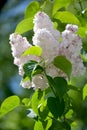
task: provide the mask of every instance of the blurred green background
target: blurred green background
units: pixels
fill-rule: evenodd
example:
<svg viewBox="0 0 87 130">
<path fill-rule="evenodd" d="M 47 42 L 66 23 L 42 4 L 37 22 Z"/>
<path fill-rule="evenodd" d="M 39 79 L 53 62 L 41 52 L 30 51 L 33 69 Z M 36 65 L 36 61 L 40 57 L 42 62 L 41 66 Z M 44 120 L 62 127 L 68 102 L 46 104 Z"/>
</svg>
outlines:
<svg viewBox="0 0 87 130">
<path fill-rule="evenodd" d="M 17 65 L 16 67 L 13 63 L 13 58 L 11 54 L 11 51 L 9 41 L 9 35 L 15 31 L 16 26 L 23 18 L 24 11 L 26 7 L 31 0 L 4 0 L 0 1 L 0 104 L 1 104 L 3 100 L 7 97 L 11 96 L 12 95 L 16 95 L 20 96 L 20 98 L 28 97 L 30 96 L 32 91 L 31 90 L 27 90 L 23 89 L 20 85 L 21 78 L 18 74 Z M 22 106 L 21 108 L 17 108 L 17 109 L 9 113 L 2 118 L 0 120 L 0 130 L 33 130 L 34 121 L 28 118 L 26 115 L 27 114 L 25 109 Z"/>
</svg>

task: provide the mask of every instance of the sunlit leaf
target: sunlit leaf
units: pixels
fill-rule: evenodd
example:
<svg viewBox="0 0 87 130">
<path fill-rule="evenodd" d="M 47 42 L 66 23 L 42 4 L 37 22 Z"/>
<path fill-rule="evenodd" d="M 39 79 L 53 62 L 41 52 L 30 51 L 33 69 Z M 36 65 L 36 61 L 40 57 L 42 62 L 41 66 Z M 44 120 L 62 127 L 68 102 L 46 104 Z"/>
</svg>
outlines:
<svg viewBox="0 0 87 130">
<path fill-rule="evenodd" d="M 83 88 L 83 100 L 86 98 L 87 94 L 87 83 Z"/>
<path fill-rule="evenodd" d="M 48 120 L 45 130 L 48 130 L 52 124 L 52 119 L 48 119 Z"/>
<path fill-rule="evenodd" d="M 66 118 L 69 118 L 67 119 L 72 118 L 73 110 L 71 108 L 66 114 Z"/>
<path fill-rule="evenodd" d="M 33 18 L 29 18 L 22 20 L 17 26 L 15 32 L 19 33 L 17 34 L 22 34 L 28 31 L 32 30 L 33 26 Z"/>
<path fill-rule="evenodd" d="M 14 95 L 15 96 L 11 96 L 7 98 L 2 102 L 0 110 L 0 117 L 1 117 L 11 111 L 16 108 L 20 105 L 20 101 L 19 97 Z"/>
<path fill-rule="evenodd" d="M 56 13 L 54 17 L 54 18 L 59 20 L 63 23 L 69 23 L 73 24 L 80 25 L 80 21 L 78 19 L 73 13 L 66 11 L 60 11 Z"/>
<path fill-rule="evenodd" d="M 30 2 L 25 11 L 25 18 L 29 18 L 34 16 L 35 14 L 35 12 L 36 14 L 38 10 L 39 12 L 40 7 L 39 2 L 35 1 L 31 2 Z"/>
<path fill-rule="evenodd" d="M 45 99 L 45 101 L 41 103 L 41 105 L 38 110 L 39 114 L 39 115 L 43 120 L 47 118 L 46 117 L 48 116 L 49 109 L 48 111 L 47 102 Z"/>
<path fill-rule="evenodd" d="M 24 98 L 22 101 L 22 102 L 26 107 L 30 105 L 30 98 Z"/>
<path fill-rule="evenodd" d="M 38 46 L 32 46 L 26 50 L 23 54 L 23 56 L 29 55 L 33 55 L 40 56 L 42 52 L 42 48 Z"/>
<path fill-rule="evenodd" d="M 41 8 L 42 8 L 42 11 L 46 13 L 47 15 L 48 13 L 48 16 L 52 17 L 53 2 L 51 0 L 47 0 L 45 1 L 44 2 L 44 3 Z"/>
<path fill-rule="evenodd" d="M 43 95 L 43 92 L 40 90 L 36 90 L 32 97 L 31 101 L 31 105 L 33 110 L 37 115 L 38 113 L 38 107 L 40 104 L 39 103 Z"/>
<path fill-rule="evenodd" d="M 86 37 L 87 33 L 87 27 L 79 27 L 78 30 L 77 34 L 81 37 L 83 38 Z"/>
<path fill-rule="evenodd" d="M 44 130 L 44 128 L 41 121 L 37 121 L 34 126 L 34 130 Z"/>
<path fill-rule="evenodd" d="M 67 7 L 69 4 L 71 0 L 55 0 L 54 3 L 53 7 L 53 11 L 52 14 L 54 15 L 59 9 L 63 7 Z"/>
</svg>

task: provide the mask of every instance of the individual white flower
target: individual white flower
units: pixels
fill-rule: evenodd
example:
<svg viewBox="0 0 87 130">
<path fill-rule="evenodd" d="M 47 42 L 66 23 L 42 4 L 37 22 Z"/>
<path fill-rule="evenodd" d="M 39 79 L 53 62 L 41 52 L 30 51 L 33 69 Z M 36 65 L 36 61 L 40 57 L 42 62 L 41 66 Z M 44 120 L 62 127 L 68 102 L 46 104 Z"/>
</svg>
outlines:
<svg viewBox="0 0 87 130">
<path fill-rule="evenodd" d="M 42 55 L 41 55 L 43 59 L 44 57 L 45 62 L 46 60 L 48 64 L 49 63 L 53 61 L 54 57 L 58 55 L 59 47 L 59 42 L 56 40 L 55 39 L 51 33 L 50 31 L 49 31 L 45 28 L 41 29 L 38 29 L 38 30 L 35 34 L 33 38 L 33 44 L 37 46 L 37 45 L 41 47 L 42 49 Z"/>
<path fill-rule="evenodd" d="M 32 81 L 28 80 L 25 81 L 21 81 L 20 85 L 25 88 L 33 88 L 34 90 L 39 89 L 43 90 L 47 88 L 48 87 L 48 83 L 46 78 L 44 74 L 38 74 L 32 77 Z"/>
<path fill-rule="evenodd" d="M 19 58 L 25 50 L 29 48 L 31 46 L 25 37 L 23 37 L 20 35 L 16 33 L 12 33 L 14 34 L 11 34 L 9 39 L 10 41 L 11 48 L 13 57 L 15 57 Z"/>
<path fill-rule="evenodd" d="M 18 66 L 19 75 L 23 76 L 24 74 L 23 65 L 22 64 Z"/>
<path fill-rule="evenodd" d="M 30 80 L 25 80 L 27 81 L 21 81 L 20 85 L 24 88 L 28 88 L 28 89 L 32 87 L 32 82 L 31 84 Z"/>
<path fill-rule="evenodd" d="M 32 80 L 32 86 L 34 89 L 38 89 L 39 88 L 43 90 L 48 87 L 48 82 L 45 75 L 43 74 L 38 74 L 34 76 Z"/>
<path fill-rule="evenodd" d="M 45 70 L 48 75 L 54 78 L 55 77 L 59 76 L 59 72 L 57 67 L 55 67 L 52 63 L 46 66 L 46 70 Z"/>
<path fill-rule="evenodd" d="M 10 35 L 10 41 L 12 52 L 12 54 L 14 58 L 14 64 L 18 66 L 19 68 L 18 67 L 19 71 L 19 75 L 23 76 L 24 72 L 23 67 L 23 65 L 29 61 L 30 60 L 32 60 L 39 61 L 39 57 L 38 57 L 34 55 L 30 55 L 22 56 L 22 53 L 28 49 L 30 46 L 31 48 L 31 46 L 25 37 L 23 37 L 20 35 L 16 33 L 14 33 Z"/>
<path fill-rule="evenodd" d="M 66 26 L 66 30 L 68 30 L 74 33 L 78 31 L 78 26 L 76 25 L 71 24 L 67 24 Z"/>
<path fill-rule="evenodd" d="M 35 16 L 33 21 L 34 25 L 34 33 L 36 33 L 38 29 L 42 29 L 45 28 L 52 33 L 52 34 L 57 41 L 60 36 L 60 32 L 57 30 L 55 30 L 53 24 L 51 20 L 47 14 L 43 12 L 38 12 Z"/>
<path fill-rule="evenodd" d="M 54 27 L 53 26 L 53 25 L 49 17 L 46 13 L 42 12 L 38 12 L 34 17 L 33 24 L 34 22 L 34 31 L 35 33 L 38 29 L 47 28 L 45 29 L 49 30 Z"/>
</svg>

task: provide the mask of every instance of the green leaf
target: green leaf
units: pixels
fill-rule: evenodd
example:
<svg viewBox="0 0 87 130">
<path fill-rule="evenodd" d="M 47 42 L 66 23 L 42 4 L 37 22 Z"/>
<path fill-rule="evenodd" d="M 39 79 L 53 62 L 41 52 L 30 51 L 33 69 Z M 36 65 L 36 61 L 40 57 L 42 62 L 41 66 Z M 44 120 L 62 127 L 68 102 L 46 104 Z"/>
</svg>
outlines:
<svg viewBox="0 0 87 130">
<path fill-rule="evenodd" d="M 46 119 L 47 116 L 49 111 L 47 105 L 47 100 L 43 101 L 45 102 L 41 102 L 41 105 L 38 110 L 39 114 L 39 115 L 43 120 Z"/>
<path fill-rule="evenodd" d="M 53 11 L 52 14 L 54 15 L 59 9 L 63 7 L 67 7 L 69 4 L 71 0 L 55 0 L 54 3 L 53 7 Z"/>
<path fill-rule="evenodd" d="M 65 115 L 70 109 L 70 98 L 67 93 L 66 95 L 65 93 L 64 97 L 65 107 L 63 115 L 64 114 Z"/>
<path fill-rule="evenodd" d="M 7 98 L 2 102 L 0 110 L 0 117 L 4 116 L 6 114 L 16 108 L 20 105 L 20 101 L 19 97 L 14 95 L 15 96 L 11 96 Z"/>
<path fill-rule="evenodd" d="M 34 126 L 34 130 L 44 130 L 42 122 L 38 121 L 39 122 L 36 122 Z"/>
<path fill-rule="evenodd" d="M 77 34 L 82 38 L 85 38 L 87 34 L 87 24 L 86 27 L 79 27 L 78 30 Z"/>
<path fill-rule="evenodd" d="M 52 13 L 53 5 L 54 2 L 50 1 L 52 0 L 47 0 L 45 1 L 44 2 L 44 3 L 41 8 L 43 12 L 44 12 L 50 17 L 52 17 Z"/>
<path fill-rule="evenodd" d="M 71 74 L 72 70 L 72 65 L 69 60 L 67 60 L 65 56 L 58 56 L 54 58 L 53 64 L 67 74 L 68 78 L 70 79 Z"/>
<path fill-rule="evenodd" d="M 15 32 L 19 33 L 17 34 L 22 34 L 33 29 L 33 18 L 29 18 L 22 20 L 17 26 Z"/>
<path fill-rule="evenodd" d="M 25 73 L 23 79 L 23 81 L 30 80 L 32 80 L 32 77 L 37 74 L 41 74 L 39 73 L 43 72 L 44 68 L 42 66 L 41 67 L 37 61 L 30 60 L 28 63 L 24 64 L 23 68 Z"/>
<path fill-rule="evenodd" d="M 73 13 L 66 11 L 60 11 L 56 13 L 54 17 L 54 18 L 59 20 L 63 23 L 69 23 L 73 24 L 80 25 L 80 21 L 78 19 Z"/>
<path fill-rule="evenodd" d="M 62 122 L 60 122 L 57 120 L 53 120 L 52 125 L 50 128 L 50 130 L 65 130 L 63 127 L 63 126 Z"/>
<path fill-rule="evenodd" d="M 32 60 L 31 59 L 28 63 L 24 64 L 23 68 L 26 76 L 30 78 L 31 81 L 32 79 L 34 69 L 38 63 L 38 62 Z"/>
<path fill-rule="evenodd" d="M 87 83 L 83 88 L 83 101 L 87 96 Z"/>
<path fill-rule="evenodd" d="M 25 11 L 25 18 L 35 17 L 34 16 L 36 12 L 37 14 L 37 10 L 38 12 L 40 8 L 39 2 L 33 1 L 34 2 L 30 2 Z"/>
<path fill-rule="evenodd" d="M 65 115 L 67 119 L 68 119 L 72 118 L 73 112 L 73 110 L 71 109 L 65 114 L 67 115 Z"/>
<path fill-rule="evenodd" d="M 37 115 L 38 113 L 38 106 L 41 104 L 39 104 L 41 99 L 43 95 L 43 92 L 40 90 L 36 90 L 32 97 L 31 101 L 31 105 L 33 110 Z"/>
<path fill-rule="evenodd" d="M 33 74 L 32 72 L 33 75 L 40 74 L 42 71 L 43 73 L 44 68 L 38 64 L 37 64 L 35 68 L 34 69 Z"/>
<path fill-rule="evenodd" d="M 79 109 L 81 105 L 82 101 L 82 92 L 80 91 L 73 90 L 69 90 L 68 92 L 69 98 L 70 96 L 72 106 L 75 111 L 78 112 Z"/>
<path fill-rule="evenodd" d="M 31 55 L 41 56 L 42 50 L 42 48 L 38 46 L 32 46 L 26 50 L 23 54 L 22 56 Z"/>
<path fill-rule="evenodd" d="M 24 98 L 22 101 L 22 102 L 27 108 L 30 104 L 30 99 L 28 98 Z"/>
<path fill-rule="evenodd" d="M 71 130 L 71 127 L 68 122 L 64 121 L 66 122 L 63 122 L 63 128 L 66 130 Z"/>
<path fill-rule="evenodd" d="M 74 87 L 75 86 L 79 88 L 83 88 L 87 82 L 87 70 L 86 73 L 84 75 L 76 77 L 72 77 L 71 79 L 71 83 Z"/>
<path fill-rule="evenodd" d="M 63 99 L 64 94 L 67 92 L 68 88 L 68 86 L 66 80 L 62 77 L 55 77 L 54 80 L 55 84 L 54 87 L 56 91 L 56 92 L 61 100 L 62 97 Z"/>
<path fill-rule="evenodd" d="M 49 97 L 47 101 L 47 104 L 50 111 L 53 115 L 56 119 L 57 118 L 61 116 L 63 114 L 65 106 L 64 101 L 62 98 L 61 102 L 57 96 L 57 98 L 51 97 Z"/>
<path fill-rule="evenodd" d="M 51 128 L 52 123 L 52 119 L 49 118 L 47 121 L 48 121 L 46 126 L 45 130 L 49 130 L 50 126 Z"/>
<path fill-rule="evenodd" d="M 54 88 L 55 84 L 54 80 L 51 76 L 47 75 L 46 75 L 49 85 L 51 88 L 51 89 L 54 93 L 55 94 L 56 94 L 55 89 L 54 90 L 55 86 Z"/>
</svg>

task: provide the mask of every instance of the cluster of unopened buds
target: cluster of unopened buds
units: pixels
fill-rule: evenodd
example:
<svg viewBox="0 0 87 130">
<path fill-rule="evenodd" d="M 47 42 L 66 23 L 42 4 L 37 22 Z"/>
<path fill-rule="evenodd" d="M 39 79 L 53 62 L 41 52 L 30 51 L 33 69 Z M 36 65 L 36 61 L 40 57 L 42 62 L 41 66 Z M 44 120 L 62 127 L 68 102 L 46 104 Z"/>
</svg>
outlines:
<svg viewBox="0 0 87 130">
<path fill-rule="evenodd" d="M 32 40 L 34 46 L 39 46 L 42 48 L 42 52 L 41 56 L 46 62 L 45 66 L 45 70 L 47 74 L 48 75 L 54 78 L 54 77 L 59 76 L 64 76 L 65 74 L 60 70 L 54 66 L 52 62 L 55 57 L 59 55 L 65 56 L 71 63 L 72 65 L 72 76 L 80 75 L 84 74 L 85 70 L 82 60 L 80 56 L 80 51 L 82 48 L 82 42 L 81 38 L 75 33 L 78 31 L 78 26 L 76 25 L 68 24 L 63 32 L 60 32 L 54 28 L 53 24 L 48 15 L 43 12 L 38 12 L 35 16 L 33 21 L 34 25 L 33 31 L 34 29 L 34 35 Z M 11 46 L 12 54 L 14 58 L 14 65 L 15 63 L 18 67 L 19 69 L 19 73 L 22 77 L 24 74 L 23 65 L 29 61 L 30 60 L 34 60 L 38 62 L 41 60 L 39 56 L 31 55 L 24 56 L 22 55 L 26 50 L 32 46 L 27 40 L 26 38 L 16 33 L 14 33 L 10 35 L 10 42 Z M 39 88 L 44 89 L 48 87 L 48 83 L 46 78 L 43 72 L 40 74 L 33 76 L 32 81 L 32 83 L 29 79 L 25 81 L 21 81 L 21 85 L 25 88 L 27 88 L 34 87 L 32 88 L 37 89 Z M 61 38 L 61 42 L 60 40 Z"/>
</svg>

